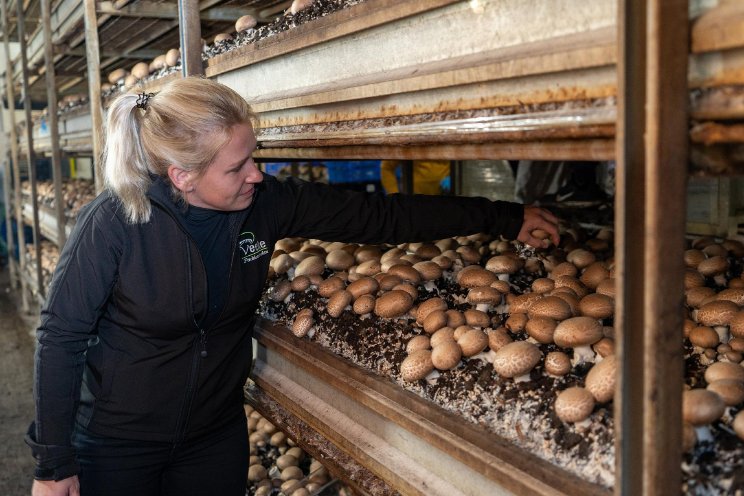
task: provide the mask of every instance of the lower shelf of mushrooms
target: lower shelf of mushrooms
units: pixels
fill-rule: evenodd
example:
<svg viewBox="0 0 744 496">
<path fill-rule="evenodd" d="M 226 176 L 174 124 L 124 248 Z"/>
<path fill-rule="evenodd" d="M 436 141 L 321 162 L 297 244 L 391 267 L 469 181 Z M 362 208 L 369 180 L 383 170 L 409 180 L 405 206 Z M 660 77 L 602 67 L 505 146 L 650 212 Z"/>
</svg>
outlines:
<svg viewBox="0 0 744 496">
<path fill-rule="evenodd" d="M 600 245 L 596 238 L 582 233 L 573 244 L 539 255 L 540 264 L 530 263 L 534 253 L 501 241 L 481 241 L 480 258 L 448 264 L 435 257 L 422 256 L 421 244 L 398 247 L 377 247 L 378 253 L 395 250 L 396 259 L 371 268 L 356 259 L 351 267 L 339 267 L 339 251 L 353 252 L 371 248 L 298 240 L 289 245 L 278 245 L 260 312 L 264 319 L 258 329 L 259 343 L 278 333 L 293 346 L 328 354 L 391 393 L 395 401 L 407 402 L 394 391 L 402 391 L 448 418 L 466 424 L 481 444 L 508 445 L 525 454 L 527 466 L 531 457 L 556 468 L 570 480 L 580 480 L 582 485 L 558 489 L 556 494 L 603 494 L 613 487 L 615 475 L 613 408 L 614 372 L 612 314 L 590 308 L 590 304 L 612 304 L 612 257 L 608 250 L 596 252 L 589 264 L 567 254 Z M 744 376 L 736 338 L 700 346 L 685 338 L 686 388 L 685 411 L 697 395 L 715 401 L 709 418 L 696 418 L 686 427 L 682 494 L 733 494 L 744 489 L 744 477 L 737 468 L 744 460 L 744 443 L 738 436 L 743 398 L 735 398 L 737 390 L 744 392 Z M 693 327 L 720 329 L 721 325 L 696 321 L 700 314 L 703 318 L 711 295 L 724 294 L 734 306 L 727 310 L 742 314 L 738 281 L 720 286 L 722 279 L 702 274 L 699 279 L 710 288 L 707 301 L 689 307 L 687 336 Z M 492 258 L 505 255 L 521 262 L 508 278 L 486 277 L 486 283 L 463 284 L 463 278 L 479 271 L 465 267 L 495 270 Z M 396 292 L 408 293 L 410 301 L 396 310 L 380 309 L 382 294 Z M 741 281 L 742 257 L 725 252 L 726 270 L 718 273 Z M 590 344 L 573 342 L 568 327 L 587 323 L 595 334 Z M 500 289 L 501 295 L 489 304 L 472 302 L 483 284 Z M 432 259 L 442 267 L 437 277 L 410 275 L 401 265 L 426 271 Z M 591 264 L 605 267 L 604 286 L 583 277 Z M 362 310 L 358 302 L 364 294 L 373 294 L 372 309 Z M 352 283 L 360 279 L 378 281 L 369 292 Z M 392 272 L 404 286 L 394 290 L 384 275 Z M 706 385 L 722 380 L 735 391 L 730 393 Z M 455 356 L 443 356 L 443 342 L 449 342 Z M 312 257 L 321 259 L 320 267 L 307 271 Z M 567 257 L 573 267 L 573 275 L 563 275 Z M 562 297 L 559 287 L 569 287 L 573 297 Z M 448 256 L 457 260 L 455 253 L 468 254 L 453 246 Z M 569 304 L 549 309 L 558 297 Z M 294 255 L 298 260 L 278 259 L 281 255 Z M 548 280 L 549 291 L 539 287 Z M 340 289 L 350 294 L 332 295 Z"/>
</svg>

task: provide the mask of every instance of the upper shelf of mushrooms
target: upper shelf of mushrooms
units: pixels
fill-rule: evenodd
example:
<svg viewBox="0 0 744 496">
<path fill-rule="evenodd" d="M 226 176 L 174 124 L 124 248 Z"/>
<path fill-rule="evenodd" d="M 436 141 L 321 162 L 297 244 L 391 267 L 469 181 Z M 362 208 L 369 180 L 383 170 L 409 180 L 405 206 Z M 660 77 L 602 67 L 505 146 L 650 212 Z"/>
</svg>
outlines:
<svg viewBox="0 0 744 496">
<path fill-rule="evenodd" d="M 613 321 L 615 288 L 612 231 L 603 228 L 589 237 L 573 228 L 563 229 L 561 246 L 537 252 L 515 242 L 491 239 L 483 235 L 464 236 L 427 243 L 413 243 L 392 247 L 368 246 L 287 238 L 277 243 L 270 270 L 275 282 L 268 290 L 267 297 L 274 302 L 290 301 L 296 292 L 316 292 L 331 319 L 350 312 L 360 319 L 386 319 L 408 323 L 415 335 L 404 344 L 407 355 L 399 366 L 399 378 L 404 382 L 435 381 L 439 373 L 460 367 L 468 360 L 487 360 L 503 381 L 530 381 L 536 372 L 558 378 L 580 368 L 586 373 L 582 383 L 556 393 L 552 399 L 557 416 L 566 423 L 583 423 L 599 406 L 613 401 L 616 371 Z M 741 274 L 744 246 L 741 241 L 698 238 L 686 253 L 686 319 L 684 333 L 691 355 L 704 370 L 703 378 L 685 386 L 684 407 L 688 448 L 707 436 L 701 426 L 721 420 L 744 439 L 744 413 L 733 414 L 744 402 L 744 309 L 744 279 Z M 319 311 L 303 307 L 290 326 L 297 338 L 313 334 Z M 439 295 L 437 288 L 444 280 L 460 288 L 458 294 Z"/>
</svg>

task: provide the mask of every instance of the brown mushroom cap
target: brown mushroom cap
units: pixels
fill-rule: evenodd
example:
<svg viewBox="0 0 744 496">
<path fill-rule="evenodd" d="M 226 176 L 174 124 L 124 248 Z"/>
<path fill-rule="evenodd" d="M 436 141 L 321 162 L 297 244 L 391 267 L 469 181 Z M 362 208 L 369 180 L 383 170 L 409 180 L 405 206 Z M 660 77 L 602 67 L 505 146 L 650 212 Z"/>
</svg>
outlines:
<svg viewBox="0 0 744 496">
<path fill-rule="evenodd" d="M 301 275 L 294 278 L 291 283 L 291 288 L 293 292 L 302 292 L 306 290 L 310 287 L 311 284 L 309 276 Z"/>
<path fill-rule="evenodd" d="M 119 68 L 109 73 L 108 78 L 109 83 L 114 84 L 121 80 L 126 78 L 128 74 L 128 71 L 122 68 Z"/>
<path fill-rule="evenodd" d="M 721 379 L 709 383 L 707 387 L 708 390 L 718 394 L 727 406 L 734 406 L 740 404 L 744 399 L 744 382 L 733 379 Z"/>
<path fill-rule="evenodd" d="M 570 359 L 566 353 L 559 351 L 552 351 L 547 354 L 544 361 L 544 368 L 547 373 L 556 376 L 565 376 L 571 369 L 571 363 Z"/>
<path fill-rule="evenodd" d="M 417 381 L 427 376 L 434 368 L 432 361 L 432 351 L 427 349 L 422 349 L 414 352 L 407 356 L 401 364 L 400 371 L 401 377 L 404 381 L 411 382 Z"/>
<path fill-rule="evenodd" d="M 490 319 L 487 313 L 474 309 L 468 309 L 463 312 L 466 322 L 466 324 L 475 327 L 487 327 L 491 324 Z"/>
<path fill-rule="evenodd" d="M 493 352 L 497 351 L 507 344 L 513 342 L 512 338 L 509 335 L 505 328 L 501 327 L 495 329 L 487 329 L 486 331 L 488 339 L 488 346 Z"/>
<path fill-rule="evenodd" d="M 538 347 L 532 343 L 525 341 L 517 341 L 505 345 L 495 352 L 493 364 L 494 369 L 501 377 L 512 378 L 524 375 L 530 372 L 537 364 L 541 357 L 541 353 Z"/>
<path fill-rule="evenodd" d="M 589 371 L 585 380 L 585 387 L 594 397 L 598 403 L 604 403 L 612 400 L 615 390 L 616 382 L 617 361 L 615 355 L 610 355 L 600 362 L 595 364 Z"/>
<path fill-rule="evenodd" d="M 732 426 L 737 435 L 740 439 L 744 440 L 744 409 L 735 416 L 733 421 Z"/>
<path fill-rule="evenodd" d="M 347 271 L 355 262 L 354 257 L 346 251 L 341 249 L 337 249 L 328 253 L 325 258 L 325 264 L 331 269 L 335 271 Z"/>
<path fill-rule="evenodd" d="M 213 42 L 216 43 L 227 41 L 233 39 L 232 35 L 228 33 L 218 33 L 214 38 Z"/>
<path fill-rule="evenodd" d="M 139 62 L 132 67 L 131 74 L 138 79 L 143 79 L 149 75 L 149 65 L 144 62 Z"/>
<path fill-rule="evenodd" d="M 422 324 L 429 313 L 435 310 L 447 311 L 447 304 L 442 298 L 438 297 L 433 297 L 428 299 L 423 302 L 418 306 L 418 310 L 416 316 L 416 320 L 418 324 Z"/>
<path fill-rule="evenodd" d="M 546 296 L 537 300 L 531 305 L 527 311 L 527 314 L 530 319 L 537 317 L 547 317 L 558 321 L 566 319 L 572 315 L 570 306 L 562 299 L 556 296 Z"/>
<path fill-rule="evenodd" d="M 249 14 L 242 16 L 236 21 L 235 26 L 235 31 L 239 33 L 246 30 L 256 27 L 257 22 L 256 18 Z"/>
<path fill-rule="evenodd" d="M 728 260 L 722 256 L 713 256 L 700 262 L 697 267 L 697 271 L 704 276 L 713 276 L 724 273 L 728 268 Z"/>
<path fill-rule="evenodd" d="M 344 281 L 339 277 L 335 276 L 331 276 L 321 282 L 318 286 L 318 292 L 319 296 L 326 298 L 330 297 L 333 293 L 341 289 L 344 289 L 345 285 Z"/>
<path fill-rule="evenodd" d="M 587 288 L 580 281 L 574 277 L 568 276 L 562 276 L 555 278 L 555 288 L 567 287 L 573 290 L 576 294 L 580 298 L 587 295 L 589 292 Z"/>
<path fill-rule="evenodd" d="M 453 340 L 444 340 L 432 349 L 431 358 L 434 367 L 439 370 L 449 370 L 455 368 L 459 363 L 462 357 L 462 351 L 460 345 Z"/>
<path fill-rule="evenodd" d="M 399 263 L 390 267 L 386 272 L 390 274 L 396 275 L 402 278 L 403 280 L 414 284 L 418 284 L 421 280 L 421 276 L 418 271 L 411 266 Z"/>
<path fill-rule="evenodd" d="M 726 288 L 719 292 L 715 297 L 716 300 L 722 300 L 729 301 L 734 303 L 740 307 L 744 306 L 744 288 Z"/>
<path fill-rule="evenodd" d="M 413 285 L 409 283 L 404 282 L 395 286 L 392 290 L 397 290 L 402 291 L 406 293 L 410 296 L 414 302 L 418 296 L 418 292 L 417 288 Z"/>
<path fill-rule="evenodd" d="M 423 281 L 433 281 L 438 279 L 442 276 L 443 272 L 442 268 L 436 263 L 427 259 L 426 261 L 419 262 L 414 264 L 413 267 L 416 271 L 418 271 Z"/>
<path fill-rule="evenodd" d="M 541 294 L 546 293 L 554 289 L 555 285 L 554 280 L 547 278 L 538 278 L 533 281 L 531 287 L 533 292 Z"/>
<path fill-rule="evenodd" d="M 737 363 L 723 362 L 716 362 L 707 367 L 704 374 L 705 381 L 709 383 L 724 379 L 730 379 L 737 380 L 744 383 L 744 368 Z"/>
<path fill-rule="evenodd" d="M 406 345 L 406 352 L 409 354 L 421 349 L 428 349 L 431 348 L 430 337 L 426 335 L 417 335 L 410 339 Z"/>
<path fill-rule="evenodd" d="M 543 295 L 536 293 L 523 293 L 525 294 L 518 295 L 512 298 L 511 301 L 507 300 L 509 304 L 509 312 L 513 314 L 514 313 L 527 313 L 530 307 L 537 301 L 544 297 Z"/>
<path fill-rule="evenodd" d="M 443 327 L 434 333 L 430 338 L 430 343 L 432 348 L 437 346 L 446 340 L 455 342 L 454 333 L 454 329 L 450 327 Z"/>
<path fill-rule="evenodd" d="M 744 338 L 744 310 L 743 310 L 736 313 L 731 319 L 729 325 L 729 329 L 733 337 L 738 338 Z"/>
<path fill-rule="evenodd" d="M 408 312 L 411 308 L 413 304 L 413 300 L 407 292 L 399 290 L 391 290 L 380 297 L 376 301 L 374 312 L 377 316 L 384 318 L 393 318 L 401 316 Z"/>
<path fill-rule="evenodd" d="M 274 270 L 275 274 L 280 275 L 285 274 L 290 268 L 294 266 L 294 259 L 285 253 L 277 256 L 273 258 L 270 262 L 270 267 Z"/>
<path fill-rule="evenodd" d="M 284 300 L 291 292 L 291 283 L 286 280 L 282 280 L 269 289 L 269 299 L 275 302 L 279 302 Z"/>
<path fill-rule="evenodd" d="M 554 341 L 557 345 L 565 348 L 568 347 L 587 346 L 595 343 L 603 337 L 602 326 L 596 319 L 585 316 L 580 316 L 567 319 L 559 323 L 554 334 Z"/>
<path fill-rule="evenodd" d="M 471 329 L 463 334 L 457 341 L 457 343 L 462 350 L 462 355 L 469 357 L 476 355 L 485 349 L 488 345 L 488 338 L 485 332 L 478 329 Z"/>
<path fill-rule="evenodd" d="M 585 268 L 579 279 L 587 288 L 595 290 L 602 281 L 609 278 L 610 272 L 604 262 L 594 262 Z"/>
<path fill-rule="evenodd" d="M 344 310 L 353 300 L 352 294 L 348 291 L 343 289 L 337 291 L 331 295 L 327 303 L 327 310 L 329 315 L 335 318 L 340 316 Z"/>
<path fill-rule="evenodd" d="M 686 269 L 684 276 L 684 288 L 689 289 L 693 287 L 699 287 L 705 285 L 705 280 L 702 274 L 700 274 L 697 270 L 691 269 Z"/>
<path fill-rule="evenodd" d="M 550 274 L 550 278 L 555 280 L 557 278 L 563 276 L 569 276 L 574 277 L 578 274 L 578 270 L 576 266 L 569 262 L 562 262 L 554 267 Z"/>
<path fill-rule="evenodd" d="M 298 312 L 295 318 L 291 328 L 292 332 L 295 336 L 299 338 L 303 337 L 307 334 L 314 324 L 313 312 L 312 309 L 306 308 Z"/>
<path fill-rule="evenodd" d="M 364 276 L 373 276 L 378 273 L 382 271 L 382 267 L 380 261 L 376 259 L 371 259 L 360 263 L 357 267 L 356 270 L 357 273 Z"/>
<path fill-rule="evenodd" d="M 599 283 L 595 290 L 599 294 L 603 294 L 612 298 L 615 298 L 616 291 L 615 286 L 615 278 L 609 278 L 604 280 Z"/>
<path fill-rule="evenodd" d="M 555 320 L 549 317 L 545 317 L 537 316 L 539 317 L 534 317 L 528 320 L 525 326 L 526 333 L 540 344 L 549 344 L 553 342 L 553 336 L 557 323 Z"/>
<path fill-rule="evenodd" d="M 392 289 L 402 283 L 402 280 L 398 275 L 384 274 L 378 278 L 379 285 L 379 289 L 383 291 L 388 291 Z"/>
<path fill-rule="evenodd" d="M 733 302 L 725 300 L 715 300 L 704 304 L 698 309 L 697 320 L 700 324 L 707 326 L 727 326 L 740 308 Z"/>
<path fill-rule="evenodd" d="M 434 310 L 427 315 L 423 322 L 423 327 L 425 332 L 429 334 L 433 334 L 440 329 L 447 326 L 447 317 L 446 313 L 442 310 Z"/>
<path fill-rule="evenodd" d="M 518 333 L 525 330 L 528 319 L 527 315 L 524 313 L 511 313 L 504 324 L 506 328 L 510 331 L 514 333 Z"/>
<path fill-rule="evenodd" d="M 579 302 L 579 312 L 583 315 L 598 319 L 603 319 L 611 317 L 614 315 L 614 300 L 608 296 L 596 293 L 592 293 L 582 298 Z"/>
<path fill-rule="evenodd" d="M 364 276 L 349 284 L 346 289 L 352 296 L 354 300 L 365 294 L 373 294 L 379 289 L 379 284 L 375 278 Z"/>
<path fill-rule="evenodd" d="M 605 336 L 597 342 L 592 345 L 593 350 L 599 355 L 604 358 L 613 355 L 615 352 L 615 343 L 614 339 L 609 337 Z M 605 333 L 605 329 L 603 326 L 603 334 Z"/>
<path fill-rule="evenodd" d="M 468 303 L 476 305 L 480 304 L 495 305 L 499 304 L 501 302 L 502 296 L 498 290 L 489 286 L 484 287 L 479 287 L 471 288 L 468 293 L 467 298 Z"/>
<path fill-rule="evenodd" d="M 706 286 L 701 286 L 697 287 L 691 288 L 685 291 L 685 300 L 687 305 L 692 308 L 699 308 L 704 302 L 712 297 L 716 294 L 714 289 Z"/>
<path fill-rule="evenodd" d="M 370 294 L 362 295 L 355 300 L 352 306 L 354 313 L 358 315 L 365 315 L 373 312 L 376 300 L 374 296 Z"/>
<path fill-rule="evenodd" d="M 689 338 L 690 342 L 695 346 L 706 348 L 712 348 L 718 345 L 720 341 L 719 335 L 712 328 L 704 326 L 697 326 L 690 331 Z"/>
<path fill-rule="evenodd" d="M 561 391 L 556 398 L 554 405 L 556 414 L 563 422 L 572 423 L 583 421 L 591 415 L 595 405 L 595 400 L 591 393 L 583 388 L 576 386 Z"/>
<path fill-rule="evenodd" d="M 726 405 L 719 395 L 711 391 L 704 389 L 693 389 L 684 391 L 682 400 L 683 408 L 683 419 L 694 426 L 699 426 L 708 424 L 720 418 L 724 412 Z"/>
<path fill-rule="evenodd" d="M 477 265 L 472 265 L 462 269 L 457 273 L 456 280 L 460 286 L 468 288 L 488 286 L 497 279 L 495 274 Z"/>
<path fill-rule="evenodd" d="M 476 264 L 480 262 L 481 255 L 479 251 L 475 247 L 471 246 L 461 246 L 456 249 L 456 253 L 458 253 L 462 260 L 467 264 Z"/>
<path fill-rule="evenodd" d="M 567 261 L 571 263 L 579 269 L 587 267 L 596 261 L 596 256 L 591 252 L 587 250 L 583 249 L 575 249 L 568 253 L 567 258 L 566 256 Z"/>
<path fill-rule="evenodd" d="M 696 269 L 700 262 L 706 259 L 706 255 L 700 250 L 696 249 L 689 249 L 684 252 L 684 262 L 687 268 Z"/>
<path fill-rule="evenodd" d="M 297 266 L 295 270 L 295 277 L 301 275 L 320 275 L 325 270 L 325 266 L 324 259 L 319 256 L 311 255 L 300 262 Z"/>
<path fill-rule="evenodd" d="M 506 255 L 497 255 L 489 259 L 486 264 L 485 269 L 496 274 L 512 274 L 519 270 L 521 265 L 520 260 L 512 256 Z"/>
</svg>

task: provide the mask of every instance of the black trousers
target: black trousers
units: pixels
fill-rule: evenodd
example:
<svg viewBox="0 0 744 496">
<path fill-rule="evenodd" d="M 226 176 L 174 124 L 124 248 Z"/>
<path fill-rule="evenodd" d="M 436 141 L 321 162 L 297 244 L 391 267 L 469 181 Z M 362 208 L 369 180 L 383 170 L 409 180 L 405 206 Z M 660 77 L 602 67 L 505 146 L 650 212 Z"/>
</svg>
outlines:
<svg viewBox="0 0 744 496">
<path fill-rule="evenodd" d="M 81 467 L 80 477 L 81 496 L 245 496 L 246 490 L 249 453 L 247 423 L 243 420 L 208 436 L 178 444 L 158 442 L 124 440 L 98 436 L 77 425 L 73 435 L 73 442 Z"/>
</svg>

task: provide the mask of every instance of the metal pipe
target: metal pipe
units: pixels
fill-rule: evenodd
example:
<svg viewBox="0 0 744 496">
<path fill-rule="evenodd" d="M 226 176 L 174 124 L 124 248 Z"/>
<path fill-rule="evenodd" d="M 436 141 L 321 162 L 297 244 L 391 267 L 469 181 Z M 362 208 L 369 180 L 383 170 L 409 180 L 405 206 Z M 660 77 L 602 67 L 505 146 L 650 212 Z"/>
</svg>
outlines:
<svg viewBox="0 0 744 496">
<path fill-rule="evenodd" d="M 92 141 L 95 185 L 97 193 L 103 190 L 102 152 L 103 146 L 103 113 L 101 96 L 100 63 L 98 28 L 96 20 L 96 11 L 95 0 L 84 0 L 84 20 L 86 47 L 87 69 L 91 118 L 92 124 Z"/>
<path fill-rule="evenodd" d="M 202 47 L 201 38 L 200 20 L 199 16 L 200 12 L 198 0 L 178 0 L 179 16 L 179 29 L 181 49 L 182 73 L 184 77 L 204 75 L 204 69 L 201 54 Z"/>
</svg>

